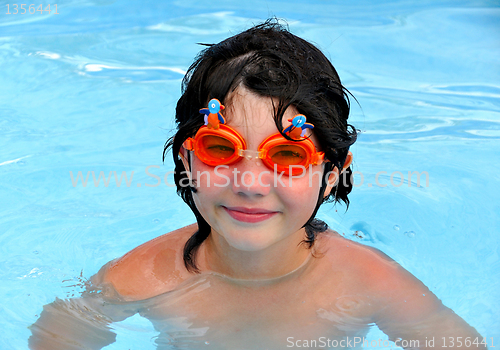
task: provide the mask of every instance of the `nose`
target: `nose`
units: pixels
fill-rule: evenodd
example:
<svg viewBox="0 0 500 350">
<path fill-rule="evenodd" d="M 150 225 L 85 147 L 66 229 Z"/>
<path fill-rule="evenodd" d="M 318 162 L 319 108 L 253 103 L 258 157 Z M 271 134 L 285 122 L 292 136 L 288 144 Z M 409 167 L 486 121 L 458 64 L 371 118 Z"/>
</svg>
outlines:
<svg viewBox="0 0 500 350">
<path fill-rule="evenodd" d="M 272 173 L 262 162 L 258 157 L 258 153 L 255 151 L 244 151 L 246 152 L 241 160 L 237 163 L 233 171 L 232 188 L 233 192 L 239 195 L 254 196 L 264 196 L 270 193 L 272 185 Z"/>
</svg>

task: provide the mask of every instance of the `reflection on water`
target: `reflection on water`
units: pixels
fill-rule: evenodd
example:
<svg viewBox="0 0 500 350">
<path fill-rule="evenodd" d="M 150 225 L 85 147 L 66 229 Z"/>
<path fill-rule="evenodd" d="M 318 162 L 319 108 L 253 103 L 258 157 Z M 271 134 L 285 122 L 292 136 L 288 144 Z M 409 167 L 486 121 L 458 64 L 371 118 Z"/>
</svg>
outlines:
<svg viewBox="0 0 500 350">
<path fill-rule="evenodd" d="M 125 330 L 136 338 L 149 336 L 152 343 L 159 349 L 284 349 L 290 344 L 327 341 L 339 344 L 358 339 L 357 343 L 346 346 L 353 349 L 364 348 L 363 339 L 375 324 L 392 335 L 423 337 L 432 334 L 438 324 L 440 332 L 456 331 L 461 321 L 465 327 L 461 331 L 469 332 L 461 319 L 448 318 L 453 312 L 442 306 L 429 290 L 403 281 L 410 276 L 396 264 L 381 254 L 360 246 L 354 251 L 353 243 L 333 234 L 324 233 L 316 241 L 313 253 L 295 270 L 275 278 L 252 280 L 237 279 L 211 272 L 205 272 L 189 277 L 172 290 L 154 297 L 137 301 L 126 301 L 109 283 L 96 286 L 88 284 L 81 297 L 67 300 L 58 299 L 45 307 L 39 319 L 31 328 L 30 347 L 36 349 L 37 345 L 43 344 L 53 350 L 73 348 L 101 348 L 114 342 L 117 334 Z M 150 321 L 156 333 L 152 338 L 151 332 L 120 324 L 124 320 L 137 314 Z M 346 262 L 346 255 L 353 254 L 372 254 L 373 259 L 352 259 Z M 386 278 L 385 275 L 397 275 L 399 279 Z M 375 268 L 367 268 L 366 263 L 374 264 Z M 315 343 L 310 348 L 325 347 Z M 99 274 L 93 280 L 100 280 Z"/>
<path fill-rule="evenodd" d="M 428 325 L 435 322 L 445 329 L 441 320 L 453 312 L 445 307 L 434 313 L 431 319 L 403 319 L 398 310 L 404 310 L 422 295 L 409 295 L 382 317 L 366 313 L 382 301 L 365 294 L 347 294 L 351 280 L 342 278 L 342 273 L 333 273 L 333 278 L 325 279 L 323 272 L 315 278 L 309 278 L 318 260 L 310 260 L 293 272 L 277 278 L 264 280 L 237 280 L 213 273 L 204 273 L 191 277 L 172 291 L 142 301 L 124 301 L 108 284 L 99 288 L 89 285 L 82 297 L 65 300 L 58 299 L 50 305 L 46 305 L 40 318 L 31 328 L 33 335 L 30 339 L 30 345 L 34 346 L 42 339 L 49 342 L 52 350 L 91 348 L 100 348 L 114 342 L 117 334 L 154 345 L 158 349 L 228 349 L 284 349 L 293 344 L 314 349 L 326 348 L 324 344 L 351 344 L 339 348 L 365 349 L 371 341 L 377 342 L 385 337 L 368 337 L 367 335 L 375 325 L 404 335 L 409 329 L 415 329 L 425 335 L 432 334 L 433 329 Z M 138 314 L 150 323 L 154 329 L 139 325 Z M 117 349 L 127 344 L 122 340 L 110 346 Z M 134 325 L 122 321 L 135 315 Z M 448 329 L 454 329 L 455 325 L 451 322 Z M 299 279 L 305 284 L 296 284 Z"/>
<path fill-rule="evenodd" d="M 325 304 L 324 297 L 327 288 L 320 285 L 322 278 L 318 278 L 312 285 L 291 287 L 292 282 L 310 272 L 311 264 L 306 263 L 291 273 L 278 278 L 258 281 L 236 280 L 216 274 L 203 274 L 194 276 L 172 291 L 146 300 L 129 302 L 117 298 L 116 292 L 108 286 L 98 289 L 92 286 L 79 298 L 64 300 L 59 299 L 45 308 L 41 318 L 31 329 L 34 335 L 31 339 L 31 344 L 35 344 L 38 338 L 49 338 L 53 340 L 52 346 L 53 350 L 86 345 L 101 346 L 114 340 L 116 333 L 133 331 L 138 336 L 141 330 L 121 325 L 120 321 L 137 314 L 149 320 L 157 333 L 153 336 L 149 333 L 141 332 L 146 341 L 148 336 L 158 349 L 283 349 L 291 341 L 318 339 L 340 340 L 356 336 L 361 337 L 367 333 L 370 323 L 362 317 L 355 316 L 366 302 L 366 296 L 343 295 Z M 311 295 L 310 288 L 318 288 L 317 297 L 305 299 L 304 295 Z"/>
</svg>

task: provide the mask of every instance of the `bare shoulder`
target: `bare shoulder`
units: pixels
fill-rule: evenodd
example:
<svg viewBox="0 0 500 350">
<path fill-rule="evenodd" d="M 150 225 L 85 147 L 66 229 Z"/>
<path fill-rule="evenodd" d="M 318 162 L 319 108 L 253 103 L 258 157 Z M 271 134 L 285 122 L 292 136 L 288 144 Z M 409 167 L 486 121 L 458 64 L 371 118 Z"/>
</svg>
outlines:
<svg viewBox="0 0 500 350">
<path fill-rule="evenodd" d="M 335 270 L 346 276 L 346 281 L 351 293 L 365 296 L 370 299 L 374 307 L 373 312 L 377 314 L 381 310 L 387 312 L 397 307 L 399 313 L 419 317 L 433 313 L 443 307 L 441 302 L 421 281 L 384 253 L 377 249 L 349 240 L 334 232 L 330 231 L 323 238 L 326 261 L 331 264 L 330 271 Z"/>
<path fill-rule="evenodd" d="M 333 269 L 340 269 L 350 274 L 353 283 L 357 283 L 364 292 L 369 292 L 373 295 L 387 295 L 388 292 L 396 292 L 404 289 L 406 293 L 411 290 L 419 292 L 424 291 L 428 291 L 424 284 L 390 257 L 378 249 L 355 242 L 345 238 L 333 231 L 327 231 L 322 239 L 322 246 L 329 263 Z"/>
<path fill-rule="evenodd" d="M 350 266 L 351 269 L 360 270 L 357 272 L 371 275 L 376 274 L 380 271 L 386 269 L 396 269 L 400 266 L 396 262 L 384 253 L 375 248 L 361 244 L 357 242 L 349 240 L 332 230 L 329 230 L 320 236 L 321 250 L 332 264 L 343 267 Z"/>
<path fill-rule="evenodd" d="M 183 260 L 183 252 L 184 244 L 197 229 L 197 225 L 193 224 L 160 236 L 141 245 L 127 253 L 123 256 L 108 263 L 93 278 L 93 283 L 106 284 L 111 284 L 115 291 L 123 298 L 127 300 L 140 300 L 152 297 L 174 289 L 179 284 L 192 275 L 186 270 Z"/>
<path fill-rule="evenodd" d="M 328 264 L 328 270 L 333 275 L 342 276 L 344 284 L 348 288 L 341 291 L 346 295 L 355 299 L 358 305 L 364 305 L 362 316 L 377 324 L 379 328 L 393 339 L 397 338 L 416 341 L 420 344 L 426 344 L 427 339 L 436 339 L 436 343 L 428 348 L 443 348 L 446 344 L 439 342 L 445 339 L 456 339 L 469 337 L 473 339 L 481 338 L 480 334 L 450 309 L 445 306 L 421 281 L 380 250 L 348 240 L 334 232 L 329 231 L 318 242 Z M 485 347 L 475 345 L 472 347 L 481 348 Z M 427 346 L 418 348 L 427 350 Z"/>
</svg>

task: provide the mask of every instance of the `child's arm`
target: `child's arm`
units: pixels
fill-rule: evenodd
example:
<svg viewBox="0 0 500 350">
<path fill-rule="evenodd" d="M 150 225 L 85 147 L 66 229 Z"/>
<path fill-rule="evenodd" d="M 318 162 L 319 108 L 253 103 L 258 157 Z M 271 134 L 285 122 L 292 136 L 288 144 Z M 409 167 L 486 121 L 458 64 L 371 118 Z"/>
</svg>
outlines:
<svg viewBox="0 0 500 350">
<path fill-rule="evenodd" d="M 486 349 L 482 337 L 478 332 L 450 309 L 443 305 L 441 301 L 420 281 L 397 264 L 393 262 L 378 267 L 375 273 L 378 277 L 378 282 L 374 286 L 378 291 L 378 299 L 381 307 L 376 314 L 375 323 L 392 340 L 400 339 L 396 345 L 406 348 L 431 349 L 441 348 L 464 349 Z"/>
<path fill-rule="evenodd" d="M 52 303 L 44 306 L 43 311 L 40 317 L 30 328 L 32 334 L 28 342 L 29 348 L 38 350 L 79 349 L 100 349 L 114 342 L 116 334 L 111 331 L 109 327 L 110 320 L 99 314 L 88 305 L 86 300 L 81 298 L 65 300 L 57 299 Z"/>
<path fill-rule="evenodd" d="M 32 334 L 28 342 L 29 348 L 33 350 L 41 350 L 100 349 L 114 342 L 116 335 L 109 326 L 112 322 L 120 321 L 134 314 L 126 304 L 114 299 L 113 293 L 105 292 L 97 292 L 103 272 L 106 268 L 106 264 L 98 274 L 92 277 L 91 289 L 83 293 L 82 297 L 65 300 L 57 299 L 52 303 L 45 305 L 39 319 L 30 327 Z"/>
<path fill-rule="evenodd" d="M 53 303 L 46 305 L 39 319 L 30 327 L 32 334 L 29 341 L 30 349 L 99 349 L 114 342 L 116 336 L 109 327 L 110 323 L 121 321 L 140 311 L 139 306 L 133 302 L 152 297 L 174 289 L 177 284 L 190 275 L 186 270 L 181 272 L 174 266 L 183 266 L 183 245 L 196 229 L 196 225 L 191 225 L 156 238 L 134 249 L 122 257 L 103 266 L 99 272 L 91 278 L 91 283 L 82 297 L 68 300 L 57 300 Z"/>
</svg>

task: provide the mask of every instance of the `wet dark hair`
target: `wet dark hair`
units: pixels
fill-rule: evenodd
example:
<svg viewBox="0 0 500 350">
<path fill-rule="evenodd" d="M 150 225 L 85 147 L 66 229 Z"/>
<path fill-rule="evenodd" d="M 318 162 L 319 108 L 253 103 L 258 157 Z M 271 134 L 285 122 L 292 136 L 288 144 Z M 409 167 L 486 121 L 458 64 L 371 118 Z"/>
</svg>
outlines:
<svg viewBox="0 0 500 350">
<path fill-rule="evenodd" d="M 188 181 L 183 164 L 178 155 L 184 141 L 195 134 L 204 122 L 198 110 L 207 106 L 209 99 L 216 98 L 223 104 L 228 95 L 239 86 L 264 97 L 273 97 L 278 103 L 274 105 L 274 120 L 279 131 L 283 132 L 282 117 L 288 107 L 292 106 L 307 117 L 307 121 L 315 126 L 314 133 L 329 162 L 325 163 L 324 175 L 335 167 L 341 170 L 348 154 L 348 149 L 356 140 L 357 132 L 347 121 L 350 109 L 349 93 L 341 84 L 338 74 L 333 66 L 320 50 L 310 43 L 294 35 L 276 20 L 272 19 L 216 44 L 212 45 L 200 52 L 188 70 L 182 82 L 182 95 L 177 103 L 176 112 L 177 133 L 166 142 L 163 155 L 164 160 L 168 149 L 172 149 L 175 166 L 174 180 L 177 186 L 177 192 L 193 211 L 198 224 L 198 231 L 191 236 L 184 246 L 184 262 L 187 269 L 192 272 L 198 272 L 195 261 L 196 252 L 200 245 L 210 234 L 211 228 L 197 209 L 192 194 L 197 189 L 184 186 Z M 352 189 L 351 170 L 349 167 L 340 177 L 338 184 L 327 197 L 323 198 L 328 179 L 324 176 L 316 207 L 310 219 L 305 223 L 306 237 L 303 242 L 312 247 L 317 234 L 326 230 L 328 225 L 314 218 L 318 209 L 324 201 L 342 201 L 349 204 L 347 196 Z"/>
</svg>

